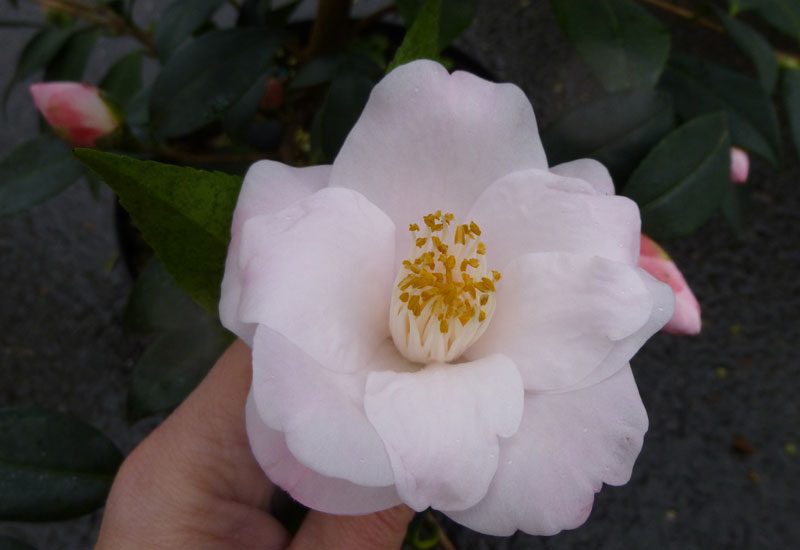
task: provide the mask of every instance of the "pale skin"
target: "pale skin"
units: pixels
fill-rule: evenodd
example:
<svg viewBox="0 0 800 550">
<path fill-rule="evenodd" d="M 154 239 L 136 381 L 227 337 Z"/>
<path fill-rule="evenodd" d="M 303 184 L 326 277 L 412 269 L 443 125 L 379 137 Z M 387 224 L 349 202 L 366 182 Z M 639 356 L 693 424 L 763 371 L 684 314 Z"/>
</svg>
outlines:
<svg viewBox="0 0 800 550">
<path fill-rule="evenodd" d="M 398 550 L 414 512 L 406 506 L 400 506 L 366 516 L 344 517 L 311 511 L 293 539 L 267 509 L 275 488 L 252 457 L 245 430 L 244 409 L 251 378 L 251 354 L 246 345 L 237 340 L 221 357 L 206 378 L 178 409 L 170 416 L 126 458 L 115 480 L 107 503 L 96 550 L 161 549 L 234 550 L 320 549 L 337 550 Z"/>
</svg>

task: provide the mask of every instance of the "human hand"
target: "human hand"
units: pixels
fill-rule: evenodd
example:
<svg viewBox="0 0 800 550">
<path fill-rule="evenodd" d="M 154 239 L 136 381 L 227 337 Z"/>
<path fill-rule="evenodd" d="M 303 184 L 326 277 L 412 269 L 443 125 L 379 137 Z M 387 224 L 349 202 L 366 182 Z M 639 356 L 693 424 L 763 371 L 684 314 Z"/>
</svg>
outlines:
<svg viewBox="0 0 800 550">
<path fill-rule="evenodd" d="M 413 511 L 404 505 L 366 516 L 342 517 L 311 511 L 293 539 L 267 510 L 274 488 L 252 456 L 245 430 L 244 410 L 251 379 L 251 355 L 246 345 L 237 340 L 222 356 L 205 379 L 175 412 L 170 416 L 126 458 L 115 480 L 107 503 L 96 550 L 154 549 L 241 550 L 256 548 L 263 550 L 350 549 L 395 550 L 400 548 Z"/>
</svg>

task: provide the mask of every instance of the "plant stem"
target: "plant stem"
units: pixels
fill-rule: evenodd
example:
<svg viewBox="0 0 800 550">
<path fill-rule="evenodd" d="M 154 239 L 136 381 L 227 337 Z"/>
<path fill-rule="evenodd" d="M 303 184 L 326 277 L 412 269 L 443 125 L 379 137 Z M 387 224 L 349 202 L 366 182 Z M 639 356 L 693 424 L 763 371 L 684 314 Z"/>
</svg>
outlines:
<svg viewBox="0 0 800 550">
<path fill-rule="evenodd" d="M 687 20 L 692 21 L 705 28 L 721 34 L 726 34 L 725 28 L 720 24 L 710 19 L 704 17 L 700 17 L 692 11 L 686 8 L 671 3 L 665 0 L 638 0 L 641 2 L 662 10 Z M 793 64 L 800 65 L 800 55 L 775 48 L 774 54 L 781 66 Z"/>
<path fill-rule="evenodd" d="M 224 164 L 231 163 L 252 163 L 261 160 L 280 160 L 278 153 L 267 152 L 238 154 L 211 154 L 195 153 L 173 149 L 154 149 L 149 152 L 160 158 L 185 163 L 208 164 L 220 163 Z"/>
<path fill-rule="evenodd" d="M 439 536 L 439 544 L 443 550 L 456 550 L 455 546 L 449 538 L 441 527 L 439 523 L 433 514 L 430 510 L 425 513 L 425 519 L 428 524 L 435 526 L 438 532 Z"/>
<path fill-rule="evenodd" d="M 109 29 L 118 34 L 131 36 L 140 42 L 151 56 L 156 56 L 155 46 L 151 36 L 133 22 L 121 16 L 109 7 L 99 4 L 89 4 L 74 0 L 32 0 L 44 8 L 55 9 L 75 16 Z"/>
<path fill-rule="evenodd" d="M 328 53 L 343 43 L 349 22 L 351 0 L 319 0 L 317 15 L 314 22 L 308 46 L 304 54 L 305 59 L 310 59 L 324 53 Z"/>
</svg>

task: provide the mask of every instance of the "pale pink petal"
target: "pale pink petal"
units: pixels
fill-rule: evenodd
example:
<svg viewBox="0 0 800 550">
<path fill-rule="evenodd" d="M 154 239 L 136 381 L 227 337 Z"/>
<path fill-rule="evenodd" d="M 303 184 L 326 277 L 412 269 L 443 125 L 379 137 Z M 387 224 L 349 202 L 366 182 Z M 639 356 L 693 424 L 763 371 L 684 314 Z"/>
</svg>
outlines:
<svg viewBox="0 0 800 550">
<path fill-rule="evenodd" d="M 593 159 L 584 158 L 564 163 L 550 168 L 550 172 L 564 177 L 583 180 L 589 183 L 593 186 L 597 193 L 604 195 L 614 195 L 615 191 L 614 184 L 607 168 L 599 162 Z"/>
<path fill-rule="evenodd" d="M 358 193 L 351 190 L 326 188 L 276 213 L 252 218 L 244 223 L 238 261 L 242 276 L 242 288 L 238 308 L 238 318 L 245 323 L 256 323 L 267 326 L 282 334 L 326 368 L 343 372 L 352 372 L 364 368 L 375 349 L 389 335 L 388 316 L 394 272 L 394 225 L 381 211 Z"/>
<path fill-rule="evenodd" d="M 403 502 L 418 511 L 431 507 L 442 510 L 459 510 L 472 506 L 484 496 L 497 467 L 498 437 L 508 437 L 516 432 L 522 412 L 524 391 L 516 366 L 508 359 L 500 354 L 469 363 L 453 364 L 430 364 L 414 373 L 385 371 L 370 373 L 367 383 L 365 405 L 368 417 L 382 438 L 391 461 L 398 492 Z"/>
<path fill-rule="evenodd" d="M 643 343 L 670 318 L 672 294 L 666 287 L 663 293 L 652 292 L 650 282 L 657 285 L 645 272 L 635 267 L 601 258 L 559 253 L 542 253 L 522 256 L 507 266 L 502 280 L 497 283 L 495 314 L 486 332 L 465 354 L 467 358 L 473 359 L 496 353 L 503 353 L 513 360 L 519 369 L 526 389 L 542 391 L 563 389 L 577 384 L 601 367 L 606 377 L 623 367 Z"/>
<path fill-rule="evenodd" d="M 386 212 L 398 226 L 420 221 L 423 215 L 440 209 L 453 213 L 460 219 L 483 190 L 497 179 L 511 172 L 531 168 L 547 169 L 547 165 L 531 105 L 521 90 L 512 84 L 494 84 L 464 72 L 449 74 L 442 66 L 431 61 L 421 60 L 396 68 L 375 87 L 361 116 L 346 140 L 333 166 L 331 185 L 357 190 Z M 406 233 L 398 232 L 398 250 L 404 254 L 409 247 Z"/>
<path fill-rule="evenodd" d="M 624 197 L 597 195 L 591 185 L 581 180 L 566 178 L 545 171 L 529 170 L 511 174 L 496 182 L 480 196 L 471 210 L 468 219 L 476 222 L 482 229 L 481 238 L 486 245 L 488 265 L 502 272 L 506 265 L 520 255 L 535 252 L 565 252 L 589 256 L 598 256 L 635 266 L 639 250 L 640 221 L 639 210 L 634 202 Z"/>
<path fill-rule="evenodd" d="M 630 368 L 626 367 L 599 384 L 575 392 L 555 394 L 526 394 L 523 420 L 517 433 L 510 438 L 501 440 L 499 465 L 486 497 L 474 507 L 464 511 L 446 513 L 454 520 L 478 531 L 492 535 L 507 536 L 518 530 L 537 535 L 553 535 L 564 529 L 572 529 L 582 524 L 590 513 L 595 493 L 601 489 L 603 483 L 620 486 L 628 481 L 648 426 L 647 416 L 638 393 Z"/>
<path fill-rule="evenodd" d="M 354 515 L 367 514 L 388 508 L 401 503 L 400 499 L 394 486 L 378 487 L 364 487 L 338 478 L 326 477 L 300 464 L 291 453 L 281 432 L 272 429 L 265 424 L 258 413 L 253 396 L 252 391 L 248 397 L 246 408 L 246 428 L 253 454 L 268 477 L 277 485 L 285 490 L 295 499 L 304 505 L 323 512 L 340 515 Z"/>
<path fill-rule="evenodd" d="M 731 147 L 731 174 L 730 178 L 732 182 L 742 184 L 747 181 L 749 173 L 749 157 L 746 151 L 736 147 Z"/>
<path fill-rule="evenodd" d="M 295 168 L 276 162 L 265 160 L 253 164 L 246 174 L 233 215 L 231 236 L 222 284 L 219 311 L 222 324 L 236 334 L 251 347 L 256 326 L 252 323 L 244 323 L 237 317 L 242 287 L 242 274 L 239 268 L 239 257 L 243 224 L 252 217 L 279 211 L 323 188 L 327 184 L 330 173 L 330 166 L 317 166 L 305 168 Z"/>
<path fill-rule="evenodd" d="M 392 468 L 382 441 L 368 419 L 364 410 L 364 392 L 367 376 L 366 371 L 350 374 L 338 373 L 325 369 L 300 348 L 276 332 L 260 325 L 256 332 L 253 350 L 253 372 L 252 393 L 260 416 L 266 425 L 283 433 L 288 447 L 294 457 L 303 465 L 324 476 L 344 479 L 360 485 L 375 487 L 393 484 Z"/>
</svg>

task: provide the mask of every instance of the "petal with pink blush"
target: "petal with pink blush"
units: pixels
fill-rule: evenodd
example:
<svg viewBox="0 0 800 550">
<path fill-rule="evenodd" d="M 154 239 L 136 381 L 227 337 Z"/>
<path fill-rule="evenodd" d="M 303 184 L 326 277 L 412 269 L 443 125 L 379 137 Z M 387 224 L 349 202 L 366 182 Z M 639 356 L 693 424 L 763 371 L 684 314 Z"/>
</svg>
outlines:
<svg viewBox="0 0 800 550">
<path fill-rule="evenodd" d="M 276 332 L 262 325 L 256 332 L 253 350 L 253 373 L 252 392 L 260 417 L 267 426 L 284 434 L 287 447 L 300 463 L 324 476 L 344 479 L 363 486 L 386 486 L 393 483 L 392 467 L 382 441 L 364 412 L 364 395 L 367 373 L 362 372 L 351 374 L 337 373 L 324 368 L 300 348 Z"/>
<path fill-rule="evenodd" d="M 237 314 L 240 322 L 261 324 L 281 333 L 326 368 L 341 372 L 353 372 L 364 368 L 375 349 L 389 334 L 388 321 L 391 287 L 394 276 L 394 223 L 360 194 L 351 190 L 326 188 L 278 212 L 249 219 L 243 226 L 238 259 L 242 282 Z"/>
<path fill-rule="evenodd" d="M 571 254 L 543 253 L 522 256 L 505 268 L 503 279 L 497 285 L 495 314 L 485 333 L 466 353 L 466 357 L 472 359 L 498 353 L 506 354 L 518 367 L 527 390 L 547 391 L 563 389 L 577 384 L 602 366 L 606 377 L 624 367 L 635 352 L 670 317 L 672 296 L 667 288 L 663 294 L 653 293 L 644 278 L 648 276 L 635 267 L 597 257 L 585 257 Z M 611 357 L 613 362 L 604 362 Z"/>
<path fill-rule="evenodd" d="M 510 84 L 494 84 L 464 72 L 449 73 L 440 65 L 431 61 L 417 61 L 392 70 L 374 89 L 361 116 L 347 138 L 333 165 L 331 186 L 351 188 L 363 194 L 399 224 L 415 223 L 425 214 L 440 209 L 454 213 L 460 220 L 481 192 L 494 181 L 511 172 L 532 168 L 548 169 L 531 104 L 519 88 Z M 407 236 L 400 231 L 398 238 L 398 250 L 404 254 L 408 247 Z"/>
<path fill-rule="evenodd" d="M 284 435 L 279 431 L 272 429 L 263 422 L 258 413 L 252 392 L 248 396 L 245 413 L 247 433 L 253 453 L 259 464 L 269 478 L 303 505 L 327 513 L 339 515 L 357 515 L 373 513 L 400 504 L 400 499 L 393 485 L 382 487 L 364 487 L 338 478 L 326 477 L 304 466 L 297 461 L 287 447 Z"/>
<path fill-rule="evenodd" d="M 483 498 L 497 467 L 499 438 L 511 436 L 516 432 L 522 413 L 524 391 L 515 364 L 501 354 L 471 362 L 456 364 L 430 364 L 416 372 L 371 372 L 368 378 L 364 403 L 368 418 L 383 440 L 390 459 L 398 492 L 404 503 L 418 511 L 431 507 L 441 510 L 457 510 L 469 508 Z"/>
<path fill-rule="evenodd" d="M 45 82 L 31 85 L 30 90 L 37 107 L 49 124 L 73 146 L 93 147 L 97 138 L 110 134 L 119 127 L 120 121 L 101 96 L 100 90 L 87 84 L 76 82 Z"/>
<path fill-rule="evenodd" d="M 625 197 L 598 195 L 590 184 L 582 180 L 567 178 L 546 171 L 530 170 L 508 175 L 492 185 L 478 198 L 467 218 L 476 222 L 482 229 L 481 238 L 486 245 L 488 262 L 502 272 L 506 265 L 520 255 L 537 252 L 562 252 L 601 257 L 635 266 L 638 257 L 640 228 L 639 211 L 635 203 Z"/>
<path fill-rule="evenodd" d="M 567 162 L 550 168 L 550 171 L 555 174 L 564 177 L 583 180 L 591 184 L 597 193 L 604 195 L 614 195 L 615 189 L 613 181 L 607 168 L 599 162 L 593 159 L 586 158 Z"/>
<path fill-rule="evenodd" d="M 622 486 L 630 479 L 634 462 L 640 451 L 648 422 L 630 367 L 626 366 L 610 378 L 589 388 L 568 393 L 550 394 L 526 393 L 523 420 L 515 436 L 500 441 L 500 459 L 496 474 L 484 499 L 470 509 L 446 514 L 463 525 L 484 533 L 507 537 L 518 530 L 537 535 L 553 535 L 565 529 L 572 529 L 584 523 L 590 513 L 595 493 L 601 489 L 603 483 Z"/>
<path fill-rule="evenodd" d="M 220 319 L 225 326 L 240 337 L 251 347 L 256 324 L 243 322 L 237 317 L 243 283 L 238 261 L 243 224 L 252 217 L 277 212 L 323 188 L 327 184 L 330 173 L 330 166 L 319 166 L 304 168 L 295 168 L 280 163 L 264 160 L 252 165 L 245 177 L 234 213 L 228 254 L 221 288 Z"/>
</svg>

